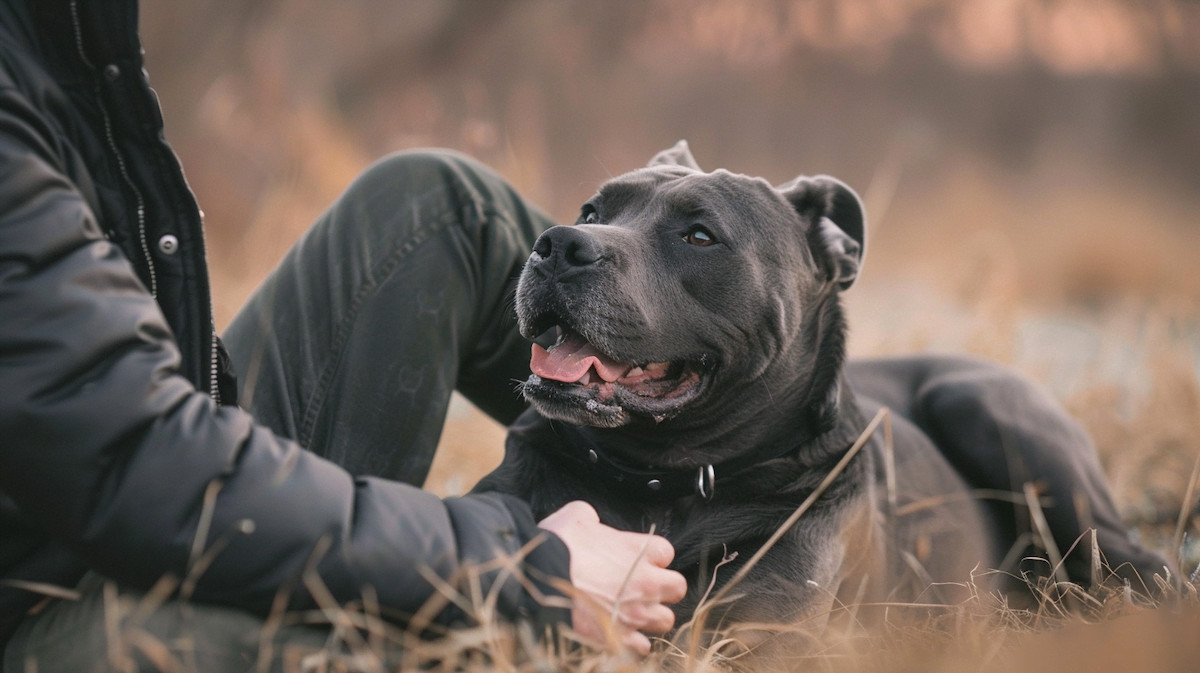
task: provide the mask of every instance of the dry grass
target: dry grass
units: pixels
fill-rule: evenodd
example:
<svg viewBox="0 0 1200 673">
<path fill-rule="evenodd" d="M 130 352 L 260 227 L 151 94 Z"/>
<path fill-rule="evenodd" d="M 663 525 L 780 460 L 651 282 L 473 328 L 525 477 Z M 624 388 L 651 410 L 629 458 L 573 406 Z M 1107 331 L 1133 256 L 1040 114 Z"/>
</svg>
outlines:
<svg viewBox="0 0 1200 673">
<path fill-rule="evenodd" d="M 544 673 L 549 671 L 636 673 L 665 670 L 692 673 L 779 673 L 802 670 L 832 673 L 977 671 L 1194 671 L 1200 656 L 1200 597 L 1193 579 L 1166 591 L 1157 602 L 1111 585 L 1089 591 L 1071 583 L 1044 581 L 1030 587 L 1034 600 L 1020 608 L 968 581 L 965 601 L 950 606 L 903 603 L 840 605 L 798 624 L 754 624 L 712 629 L 704 620 L 706 604 L 670 638 L 657 641 L 653 654 L 643 659 L 624 652 L 615 641 L 582 643 L 566 628 L 549 640 L 539 639 L 525 627 L 496 619 L 495 596 L 481 592 L 478 574 L 495 568 L 475 568 L 439 584 L 442 592 L 430 602 L 430 615 L 448 603 L 459 605 L 474 624 L 435 638 L 417 636 L 428 624 L 418 616 L 405 629 L 388 622 L 370 592 L 349 605 L 337 605 L 310 566 L 303 581 L 319 607 L 306 613 L 274 613 L 263 628 L 261 658 L 255 670 L 266 671 L 273 656 L 286 673 L 415 673 L 419 671 L 460 671 L 466 673 Z M 201 670 L 189 665 L 190 637 L 158 639 L 145 626 L 146 621 L 176 590 L 185 601 L 190 577 L 181 583 L 167 577 L 138 601 L 119 594 L 112 584 L 104 587 L 108 665 L 112 671 L 131 671 L 135 656 L 155 671 L 186 673 Z M 303 624 L 329 629 L 327 637 L 287 640 L 287 630 Z M 193 566 L 199 574 L 210 551 L 197 549 Z M 517 572 L 508 560 L 495 564 L 503 572 Z M 721 602 L 720 593 L 710 597 L 710 605 Z M 277 632 L 286 635 L 282 641 L 272 640 Z"/>
</svg>

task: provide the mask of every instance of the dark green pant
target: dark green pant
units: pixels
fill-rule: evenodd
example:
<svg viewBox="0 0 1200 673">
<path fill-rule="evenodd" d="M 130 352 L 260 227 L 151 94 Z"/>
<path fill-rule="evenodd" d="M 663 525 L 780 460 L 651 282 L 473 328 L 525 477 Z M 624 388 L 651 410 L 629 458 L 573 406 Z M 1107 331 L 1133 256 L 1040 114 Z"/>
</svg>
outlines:
<svg viewBox="0 0 1200 673">
<path fill-rule="evenodd" d="M 223 336 L 239 371 L 241 404 L 264 424 L 353 472 L 422 484 L 431 461 L 454 388 L 501 422 L 512 421 L 525 407 L 514 386 L 528 377 L 529 344 L 517 335 L 512 303 L 515 281 L 537 235 L 552 223 L 495 174 L 467 157 L 447 152 L 422 152 L 393 155 L 368 169 L 299 241 L 233 320 Z"/>
<path fill-rule="evenodd" d="M 513 384 L 528 377 L 529 344 L 516 333 L 511 300 L 516 278 L 538 234 L 552 223 L 491 171 L 463 156 L 446 152 L 412 152 L 387 157 L 369 168 L 309 230 L 237 315 L 223 336 L 239 374 L 241 404 L 263 424 L 358 474 L 381 476 L 420 485 L 424 481 L 436 447 L 452 391 L 457 389 L 502 423 L 512 420 L 525 407 Z M 80 585 L 80 601 L 59 601 L 23 623 L 4 653 L 4 673 L 35 670 L 39 673 L 164 669 L 153 657 L 154 642 L 186 671 L 253 671 L 260 656 L 261 619 L 234 610 L 171 601 L 149 614 L 124 614 L 119 608 L 146 604 L 142 594 L 123 590 L 117 602 L 111 586 L 107 601 L 101 578 L 89 577 Z M 287 654 L 323 648 L 330 630 L 290 626 L 275 633 L 268 656 L 274 670 L 295 669 Z"/>
</svg>

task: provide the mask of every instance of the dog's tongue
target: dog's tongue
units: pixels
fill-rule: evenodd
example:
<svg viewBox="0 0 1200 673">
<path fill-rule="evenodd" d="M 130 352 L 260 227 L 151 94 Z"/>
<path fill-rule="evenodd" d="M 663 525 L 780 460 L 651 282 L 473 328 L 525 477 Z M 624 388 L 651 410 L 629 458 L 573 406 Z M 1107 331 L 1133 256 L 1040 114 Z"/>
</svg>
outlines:
<svg viewBox="0 0 1200 673">
<path fill-rule="evenodd" d="M 532 346 L 530 366 L 533 373 L 542 378 L 571 383 L 580 380 L 593 366 L 602 379 L 609 383 L 621 378 L 631 365 L 613 360 L 601 353 L 579 335 L 573 335 L 548 351 L 537 343 Z"/>
</svg>

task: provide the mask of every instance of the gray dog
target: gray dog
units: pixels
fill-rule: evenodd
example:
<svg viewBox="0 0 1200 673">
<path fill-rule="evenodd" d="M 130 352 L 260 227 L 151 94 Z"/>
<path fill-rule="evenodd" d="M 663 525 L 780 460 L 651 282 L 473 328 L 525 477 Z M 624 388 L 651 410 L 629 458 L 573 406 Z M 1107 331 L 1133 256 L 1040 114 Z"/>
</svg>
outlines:
<svg viewBox="0 0 1200 673">
<path fill-rule="evenodd" d="M 972 587 L 1004 585 L 995 578 L 1056 575 L 1086 585 L 1116 579 L 1148 593 L 1166 561 L 1131 541 L 1120 521 L 1088 438 L 1043 392 L 1004 370 L 978 361 L 929 357 L 844 363 L 845 324 L 839 298 L 858 275 L 865 242 L 864 209 L 852 189 L 830 177 L 800 177 L 776 188 L 761 178 L 699 169 L 683 141 L 642 168 L 609 181 L 584 205 L 574 226 L 554 226 L 539 238 L 519 280 L 516 305 L 521 333 L 534 341 L 530 377 L 521 387 L 532 407 L 511 427 L 503 463 L 476 487 L 524 496 L 541 517 L 574 499 L 588 500 L 610 526 L 662 534 L 676 546 L 675 568 L 688 576 L 692 591 L 676 608 L 680 623 L 690 617 L 706 593 L 718 592 L 812 494 L 820 494 L 733 588 L 716 619 L 726 622 L 794 623 L 827 615 L 835 600 L 956 601 Z M 879 431 L 823 486 L 882 405 L 891 409 L 891 447 Z"/>
</svg>

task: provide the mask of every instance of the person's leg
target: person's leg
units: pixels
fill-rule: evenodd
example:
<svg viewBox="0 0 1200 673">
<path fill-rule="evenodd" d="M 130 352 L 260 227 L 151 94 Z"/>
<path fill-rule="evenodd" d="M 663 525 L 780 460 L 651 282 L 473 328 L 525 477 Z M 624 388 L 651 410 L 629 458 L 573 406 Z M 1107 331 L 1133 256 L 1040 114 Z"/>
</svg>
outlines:
<svg viewBox="0 0 1200 673">
<path fill-rule="evenodd" d="M 517 333 L 510 302 L 516 279 L 537 235 L 552 223 L 492 171 L 463 156 L 447 152 L 413 152 L 388 157 L 368 169 L 294 247 L 230 324 L 223 337 L 239 374 L 243 405 L 261 422 L 358 474 L 372 474 L 419 484 L 425 479 L 442 427 L 451 391 L 456 388 L 500 422 L 510 422 L 524 407 L 514 385 L 528 376 L 529 345 Z"/>
<path fill-rule="evenodd" d="M 298 662 L 304 657 L 343 649 L 331 642 L 329 629 L 267 623 L 238 610 L 172 601 L 159 604 L 139 593 L 120 591 L 97 575 L 88 575 L 79 586 L 79 600 L 57 600 L 38 614 L 26 619 L 3 652 L 2 673 L 76 673 L 90 671 L 150 672 L 173 671 L 219 671 L 226 673 L 261 671 L 299 671 Z"/>
</svg>

